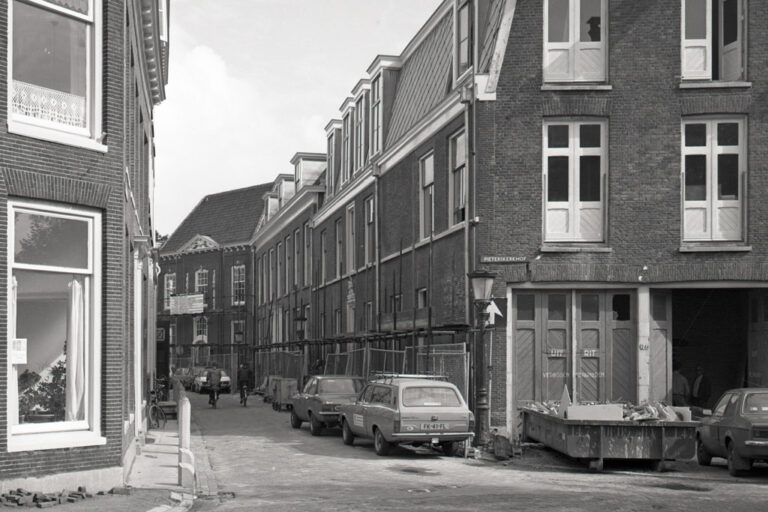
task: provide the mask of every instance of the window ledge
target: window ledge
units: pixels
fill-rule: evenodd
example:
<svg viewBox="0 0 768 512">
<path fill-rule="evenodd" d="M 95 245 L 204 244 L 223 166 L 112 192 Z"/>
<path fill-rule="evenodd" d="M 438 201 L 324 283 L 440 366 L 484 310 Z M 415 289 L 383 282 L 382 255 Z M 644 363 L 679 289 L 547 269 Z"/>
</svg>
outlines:
<svg viewBox="0 0 768 512">
<path fill-rule="evenodd" d="M 689 244 L 680 245 L 679 252 L 684 253 L 709 252 L 752 252 L 752 246 L 730 244 L 717 245 L 711 244 L 695 245 Z"/>
<path fill-rule="evenodd" d="M 608 84 L 587 83 L 581 84 L 560 83 L 558 84 L 544 84 L 540 87 L 542 91 L 609 91 L 613 90 L 612 85 Z"/>
<path fill-rule="evenodd" d="M 84 136 L 43 127 L 28 124 L 12 120 L 8 120 L 7 124 L 9 133 L 25 136 L 56 143 L 83 148 L 103 153 L 107 153 L 108 147 L 96 140 Z"/>
<path fill-rule="evenodd" d="M 730 88 L 752 88 L 752 82 L 746 81 L 682 81 L 679 86 L 680 89 L 707 89 Z"/>
<path fill-rule="evenodd" d="M 540 252 L 545 253 L 612 253 L 612 248 L 603 246 L 581 246 L 559 245 L 551 245 L 547 244 L 540 247 Z"/>
<path fill-rule="evenodd" d="M 54 449 L 106 445 L 107 439 L 92 431 L 67 432 L 63 432 L 32 434 L 24 434 L 10 435 L 8 438 L 8 452 L 32 451 Z"/>
</svg>

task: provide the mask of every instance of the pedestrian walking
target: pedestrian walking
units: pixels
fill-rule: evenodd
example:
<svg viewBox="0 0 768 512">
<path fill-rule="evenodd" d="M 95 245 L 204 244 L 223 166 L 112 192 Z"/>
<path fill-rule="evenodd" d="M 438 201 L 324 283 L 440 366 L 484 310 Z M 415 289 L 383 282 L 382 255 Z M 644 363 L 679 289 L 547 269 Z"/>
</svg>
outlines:
<svg viewBox="0 0 768 512">
<path fill-rule="evenodd" d="M 207 372 L 206 377 L 207 383 L 209 387 L 209 404 L 215 408 L 218 400 L 221 380 L 221 371 L 217 367 L 217 363 L 213 362 Z"/>
</svg>

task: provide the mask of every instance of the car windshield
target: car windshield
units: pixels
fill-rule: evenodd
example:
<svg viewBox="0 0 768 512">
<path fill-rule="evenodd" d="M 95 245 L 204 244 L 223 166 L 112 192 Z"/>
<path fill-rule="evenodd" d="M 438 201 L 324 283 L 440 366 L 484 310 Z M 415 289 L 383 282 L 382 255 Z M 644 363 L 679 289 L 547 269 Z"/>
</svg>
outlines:
<svg viewBox="0 0 768 512">
<path fill-rule="evenodd" d="M 768 393 L 752 393 L 747 395 L 744 403 L 743 412 L 746 414 L 768 414 Z"/>
<path fill-rule="evenodd" d="M 457 407 L 461 406 L 461 401 L 456 393 L 452 388 L 446 387 L 425 387 L 408 387 L 404 389 L 402 396 L 402 402 L 405 407 Z"/>
<path fill-rule="evenodd" d="M 318 393 L 331 394 L 357 394 L 362 387 L 362 381 L 357 379 L 323 379 L 319 381 Z"/>
</svg>

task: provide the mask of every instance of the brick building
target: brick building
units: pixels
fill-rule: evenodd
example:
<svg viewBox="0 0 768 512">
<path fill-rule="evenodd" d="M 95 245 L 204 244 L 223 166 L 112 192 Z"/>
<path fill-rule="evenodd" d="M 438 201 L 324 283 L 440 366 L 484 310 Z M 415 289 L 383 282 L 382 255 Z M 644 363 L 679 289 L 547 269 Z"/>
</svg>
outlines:
<svg viewBox="0 0 768 512">
<path fill-rule="evenodd" d="M 160 249 L 160 272 L 157 299 L 158 331 L 163 336 L 157 347 L 157 373 L 167 374 L 171 366 L 178 368 L 203 367 L 214 361 L 235 379 L 237 364 L 251 352 L 246 346 L 253 345 L 255 337 L 255 313 L 253 259 L 250 243 L 262 213 L 265 195 L 271 190 L 271 183 L 209 195 L 203 198 Z"/>
<path fill-rule="evenodd" d="M 0 304 L 0 357 L 3 361 L 0 376 L 0 489 L 23 488 L 50 491 L 84 485 L 100 490 L 121 484 L 135 454 L 135 447 L 144 429 L 144 404 L 153 373 L 150 365 L 154 355 L 154 294 L 153 225 L 154 153 L 152 115 L 154 106 L 165 98 L 168 55 L 168 2 L 151 0 L 112 1 L 94 0 L 13 0 L 0 4 L 0 23 L 4 28 L 0 49 L 7 57 L 1 72 L 7 85 L 0 94 L 3 135 L 0 139 L 0 240 L 8 255 L 0 264 L 0 285 L 7 292 Z"/>
</svg>

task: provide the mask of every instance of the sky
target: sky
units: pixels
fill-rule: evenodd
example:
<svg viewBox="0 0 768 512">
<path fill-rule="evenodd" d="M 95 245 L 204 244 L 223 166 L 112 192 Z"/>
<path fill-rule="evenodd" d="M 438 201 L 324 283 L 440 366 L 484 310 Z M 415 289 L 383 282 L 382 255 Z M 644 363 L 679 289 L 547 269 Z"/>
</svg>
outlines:
<svg viewBox="0 0 768 512">
<path fill-rule="evenodd" d="M 325 152 L 325 126 L 330 119 L 339 117 L 339 107 L 378 53 L 398 55 L 442 1 L 438 0 L 171 0 L 169 41 L 170 49 L 169 78 L 165 101 L 155 109 L 156 179 L 156 230 L 161 234 L 170 235 L 204 195 L 273 181 L 278 173 L 293 173 L 290 158 L 298 151 Z"/>
</svg>

